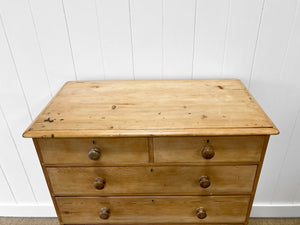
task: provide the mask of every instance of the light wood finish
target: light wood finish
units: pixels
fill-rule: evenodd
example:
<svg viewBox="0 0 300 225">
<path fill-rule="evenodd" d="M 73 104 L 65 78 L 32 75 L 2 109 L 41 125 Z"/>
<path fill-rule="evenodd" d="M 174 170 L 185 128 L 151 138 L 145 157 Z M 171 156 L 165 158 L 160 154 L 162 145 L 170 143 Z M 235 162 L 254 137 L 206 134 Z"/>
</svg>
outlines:
<svg viewBox="0 0 300 225">
<path fill-rule="evenodd" d="M 149 158 L 149 163 L 153 163 L 154 161 L 154 155 L 153 142 L 153 138 L 148 138 L 148 144 Z"/>
<path fill-rule="evenodd" d="M 0 217 L 0 221 L 1 225 L 57 225 L 59 224 L 57 220 L 57 218 L 19 218 L 13 217 L 15 218 L 7 217 Z M 300 219 L 294 218 L 261 218 L 263 219 L 250 218 L 249 223 L 249 225 L 299 225 L 300 223 Z M 222 224 L 218 223 L 218 225 L 232 225 L 230 224 Z M 243 225 L 241 224 L 233 224 L 236 225 Z M 188 224 L 191 225 L 197 225 L 195 224 Z"/>
<path fill-rule="evenodd" d="M 253 192 L 251 196 L 250 203 L 249 205 L 246 219 L 245 224 L 248 224 L 249 219 L 253 203 L 259 179 L 259 178 L 261 171 L 263 163 L 263 162 L 267 148 L 270 136 L 265 136 L 264 145 L 262 151 L 262 155 L 259 163 L 258 166 L 255 178 Z"/>
<path fill-rule="evenodd" d="M 38 153 L 39 160 L 41 164 L 43 172 L 48 188 L 50 192 L 51 198 L 53 202 L 57 215 L 60 225 L 63 225 L 61 216 L 59 212 L 58 206 L 54 196 L 52 193 L 53 193 L 53 188 L 52 188 L 48 174 L 46 170 L 46 167 L 43 165 L 42 160 L 41 150 L 39 145 L 37 139 L 34 138 L 33 141 L 34 145 L 36 149 L 37 155 Z"/>
<path fill-rule="evenodd" d="M 251 194 L 256 170 L 256 165 L 249 166 L 199 166 L 179 167 L 175 166 L 131 167 L 79 167 L 47 168 L 47 170 L 53 189 L 55 195 L 146 195 L 201 195 L 224 194 Z M 99 177 L 105 179 L 105 187 L 99 190 L 94 187 L 94 180 Z M 211 185 L 205 189 L 200 186 L 199 179 L 203 176 L 208 176 Z"/>
<path fill-rule="evenodd" d="M 105 165 L 139 163 L 148 163 L 148 140 L 145 138 L 106 138 L 84 139 L 55 139 L 38 139 L 39 144 L 44 164 L 62 164 L 66 165 L 70 164 L 91 165 Z M 88 157 L 90 150 L 95 147 L 100 148 L 100 158 L 97 160 L 92 160 Z"/>
<path fill-rule="evenodd" d="M 239 135 L 252 134 L 277 134 L 278 130 L 239 80 L 229 79 L 227 80 L 189 80 L 147 81 L 86 81 L 68 82 L 53 99 L 25 132 L 23 137 L 87 137 L 120 136 L 143 136 L 180 135 L 184 136 L 205 135 L 220 135 L 220 132 L 227 135 L 237 134 L 230 129 L 238 129 Z"/>
<path fill-rule="evenodd" d="M 98 224 L 129 223 L 135 224 L 146 223 L 205 223 L 241 223 L 245 221 L 250 198 L 245 196 L 232 196 L 228 197 L 216 196 L 197 196 L 181 197 L 178 196 L 174 197 L 89 197 L 76 198 L 66 197 L 57 197 L 56 200 L 60 209 L 63 222 L 67 224 L 100 223 Z M 110 216 L 108 220 L 103 220 L 99 218 L 100 209 L 104 207 L 110 208 Z M 199 207 L 204 207 L 208 216 L 204 219 L 199 219 L 196 214 Z"/>
<path fill-rule="evenodd" d="M 61 225 L 70 224 L 146 224 L 150 225 L 181 224 L 223 224 L 247 225 L 270 134 L 280 133 L 239 80 L 178 80 L 176 81 L 92 81 L 68 82 L 59 92 L 25 132 L 24 136 L 33 138 L 57 214 Z"/>
<path fill-rule="evenodd" d="M 165 162 L 172 163 L 176 162 L 187 163 L 187 162 L 192 163 L 199 162 L 207 164 L 213 163 L 226 162 L 233 162 L 237 163 L 244 162 L 259 162 L 261 155 L 262 148 L 264 143 L 264 136 L 233 136 L 228 137 L 225 136 L 221 137 L 160 137 L 154 138 L 155 162 Z M 207 145 L 211 145 L 215 154 L 211 159 L 205 159 L 202 155 L 202 149 Z"/>
</svg>

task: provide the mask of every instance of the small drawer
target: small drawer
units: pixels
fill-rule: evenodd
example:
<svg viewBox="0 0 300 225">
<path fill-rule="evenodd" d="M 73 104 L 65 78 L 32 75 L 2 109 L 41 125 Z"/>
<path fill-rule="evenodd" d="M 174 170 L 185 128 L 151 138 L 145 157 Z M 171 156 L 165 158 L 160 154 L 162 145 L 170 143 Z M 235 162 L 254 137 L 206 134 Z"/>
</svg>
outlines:
<svg viewBox="0 0 300 225">
<path fill-rule="evenodd" d="M 44 165 L 52 165 L 50 164 L 59 165 L 98 165 L 131 164 L 148 163 L 148 142 L 147 138 L 115 138 L 77 139 L 55 139 L 37 139 L 41 154 Z"/>
<path fill-rule="evenodd" d="M 237 163 L 246 162 L 253 162 L 258 163 L 260 159 L 264 143 L 265 137 L 263 136 L 243 136 L 233 137 L 227 136 L 229 137 L 158 137 L 153 139 L 154 151 L 154 158 L 155 162 L 164 163 L 162 162 L 171 163 L 202 163 L 206 164 L 214 162 L 226 163 L 231 162 Z"/>
<path fill-rule="evenodd" d="M 105 224 L 128 223 L 134 224 L 149 223 L 225 223 L 242 223 L 245 221 L 250 197 L 246 196 L 230 196 L 226 197 L 222 196 L 175 196 L 173 197 L 73 197 L 56 197 L 57 204 L 62 218 L 62 222 L 66 224 Z"/>
<path fill-rule="evenodd" d="M 192 166 L 176 167 L 172 166 L 142 167 L 63 167 L 59 168 L 55 167 L 48 167 L 47 170 L 53 190 L 54 194 L 58 196 L 66 195 L 70 196 L 89 195 L 99 195 L 103 196 L 108 195 L 201 195 L 224 194 L 251 194 L 256 171 L 256 165 L 245 165 L 241 166 Z"/>
</svg>

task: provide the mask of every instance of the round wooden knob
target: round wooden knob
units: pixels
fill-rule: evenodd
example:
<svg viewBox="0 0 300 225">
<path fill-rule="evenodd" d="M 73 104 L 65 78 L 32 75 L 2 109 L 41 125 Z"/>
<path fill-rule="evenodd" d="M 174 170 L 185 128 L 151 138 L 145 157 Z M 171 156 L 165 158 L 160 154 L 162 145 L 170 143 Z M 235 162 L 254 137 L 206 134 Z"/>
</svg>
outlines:
<svg viewBox="0 0 300 225">
<path fill-rule="evenodd" d="M 203 219 L 207 217 L 206 210 L 202 207 L 201 207 L 197 209 L 197 216 L 199 219 Z"/>
<path fill-rule="evenodd" d="M 100 177 L 97 177 L 94 182 L 94 184 L 93 184 L 96 189 L 100 190 L 104 188 L 106 182 L 104 178 Z"/>
<path fill-rule="evenodd" d="M 211 183 L 208 176 L 202 176 L 201 178 L 200 176 L 199 183 L 202 188 L 208 188 L 209 187 Z"/>
<path fill-rule="evenodd" d="M 101 152 L 100 154 L 100 149 L 96 147 L 92 147 L 94 148 L 91 148 L 88 154 L 88 157 L 92 160 L 98 160 L 100 158 Z"/>
<path fill-rule="evenodd" d="M 208 159 L 210 159 L 214 157 L 215 153 L 212 146 L 210 145 L 205 145 L 202 149 L 202 153 L 201 151 L 203 158 Z"/>
<path fill-rule="evenodd" d="M 105 207 L 103 208 L 101 208 L 99 215 L 100 218 L 105 220 L 109 218 L 110 216 L 110 212 L 109 208 Z"/>
</svg>

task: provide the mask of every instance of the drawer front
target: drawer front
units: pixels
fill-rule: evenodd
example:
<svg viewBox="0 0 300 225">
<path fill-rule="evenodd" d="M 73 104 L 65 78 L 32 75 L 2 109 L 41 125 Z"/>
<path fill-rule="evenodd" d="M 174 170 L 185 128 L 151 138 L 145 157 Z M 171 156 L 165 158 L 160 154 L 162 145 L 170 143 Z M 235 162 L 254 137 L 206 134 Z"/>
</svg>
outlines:
<svg viewBox="0 0 300 225">
<path fill-rule="evenodd" d="M 38 139 L 38 144 L 40 148 L 42 159 L 44 164 L 57 164 L 70 165 L 74 164 L 79 165 L 104 165 L 123 164 L 146 163 L 148 162 L 148 142 L 147 138 L 98 138 L 94 139 Z M 89 156 L 94 158 L 94 160 L 90 159 Z"/>
<path fill-rule="evenodd" d="M 50 166 L 47 170 L 53 190 L 55 195 L 200 195 L 223 194 L 230 194 L 234 193 L 243 194 L 251 194 L 256 171 L 256 165 L 245 165 L 243 166 L 194 166 L 176 167 L 172 166 L 142 167 L 63 167 L 59 168 Z"/>
<path fill-rule="evenodd" d="M 197 163 L 228 162 L 234 162 L 238 163 L 243 162 L 259 162 L 264 142 L 264 136 L 241 136 L 239 137 L 158 137 L 153 139 L 154 151 L 154 156 L 155 162 L 180 163 Z"/>
<path fill-rule="evenodd" d="M 62 218 L 63 223 L 70 224 L 94 224 L 133 223 L 133 224 L 142 223 L 230 223 L 242 223 L 245 221 L 250 197 L 246 196 L 196 196 L 194 197 L 188 196 L 174 197 L 73 197 L 56 197 L 57 204 Z M 99 213 L 103 217 L 109 219 L 100 219 Z M 206 216 L 205 218 L 199 219 L 198 217 Z"/>
</svg>

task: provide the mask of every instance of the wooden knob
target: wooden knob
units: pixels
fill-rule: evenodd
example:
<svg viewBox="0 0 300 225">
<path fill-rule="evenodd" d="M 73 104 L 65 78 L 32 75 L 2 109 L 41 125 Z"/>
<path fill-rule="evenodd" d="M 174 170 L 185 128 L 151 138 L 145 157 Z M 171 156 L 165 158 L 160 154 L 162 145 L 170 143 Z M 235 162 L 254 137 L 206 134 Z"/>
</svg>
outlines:
<svg viewBox="0 0 300 225">
<path fill-rule="evenodd" d="M 94 182 L 94 184 L 93 184 L 96 189 L 100 190 L 104 188 L 106 182 L 104 178 L 100 177 L 97 177 Z"/>
<path fill-rule="evenodd" d="M 215 153 L 212 146 L 210 145 L 205 145 L 202 149 L 202 153 L 201 151 L 203 158 L 208 159 L 210 159 L 214 157 Z"/>
<path fill-rule="evenodd" d="M 197 209 L 197 216 L 199 219 L 203 219 L 207 217 L 206 210 L 202 207 L 201 207 Z"/>
<path fill-rule="evenodd" d="M 105 207 L 103 208 L 101 208 L 99 215 L 100 218 L 105 220 L 109 218 L 110 216 L 110 212 L 109 208 Z"/>
<path fill-rule="evenodd" d="M 91 148 L 88 154 L 88 157 L 92 160 L 98 160 L 100 158 L 101 152 L 100 154 L 100 149 L 96 147 L 92 147 L 94 148 Z"/>
<path fill-rule="evenodd" d="M 208 176 L 201 176 L 199 180 L 199 183 L 202 188 L 208 188 L 209 187 L 211 183 Z"/>
</svg>

